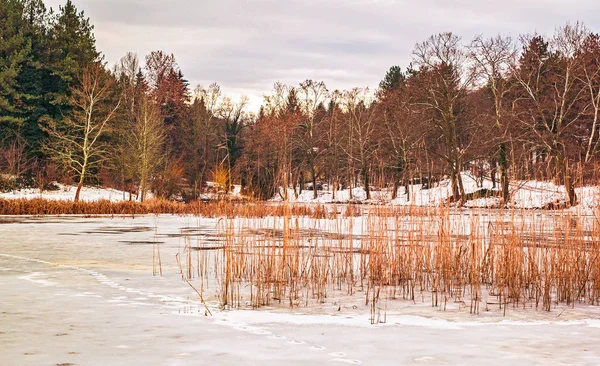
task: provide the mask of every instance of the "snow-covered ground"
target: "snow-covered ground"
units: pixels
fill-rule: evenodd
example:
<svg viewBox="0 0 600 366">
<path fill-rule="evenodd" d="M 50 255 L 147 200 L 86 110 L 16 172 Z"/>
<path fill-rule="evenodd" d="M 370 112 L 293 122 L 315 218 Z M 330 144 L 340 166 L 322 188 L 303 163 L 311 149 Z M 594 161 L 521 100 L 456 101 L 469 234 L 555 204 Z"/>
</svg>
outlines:
<svg viewBox="0 0 600 366">
<path fill-rule="evenodd" d="M 600 365 L 600 312 L 598 307 L 580 305 L 573 307 L 561 305 L 549 313 L 532 309 L 511 309 L 504 318 L 497 310 L 474 316 L 458 304 L 453 304 L 445 311 L 431 307 L 428 298 L 414 302 L 399 300 L 389 301 L 386 324 L 370 325 L 368 308 L 361 295 L 340 305 L 332 298 L 317 309 L 279 307 L 260 310 L 220 311 L 214 297 L 208 296 L 215 288 L 205 289 L 209 307 L 214 315 L 207 316 L 194 291 L 182 281 L 174 255 L 182 253 L 186 234 L 193 233 L 192 243 L 211 242 L 217 234 L 218 220 L 160 215 L 130 218 L 32 217 L 0 217 L 0 365 L 76 364 L 97 365 L 157 364 L 164 365 L 322 365 L 353 364 L 376 365 L 461 364 L 494 365 Z M 163 276 L 153 276 L 155 259 L 156 246 L 160 247 Z M 354 229 L 364 226 L 357 217 Z"/>
<path fill-rule="evenodd" d="M 391 200 L 392 194 L 390 190 L 371 190 L 371 200 L 366 200 L 366 193 L 362 187 L 354 188 L 351 197 L 349 189 L 339 190 L 335 193 L 335 200 L 332 191 L 326 190 L 318 191 L 318 197 L 314 199 L 314 192 L 310 190 L 305 190 L 296 197 L 292 189 L 288 189 L 288 200 L 292 202 L 313 203 L 377 203 L 407 206 L 438 206 L 444 204 L 452 194 L 452 188 L 449 180 L 443 180 L 429 189 L 422 189 L 421 185 L 411 185 L 409 195 L 405 193 L 405 187 L 399 187 L 397 199 Z M 563 203 L 569 200 L 564 186 L 558 186 L 550 182 L 530 181 L 517 181 L 510 184 L 511 201 L 509 207 L 521 209 L 541 208 L 554 203 Z M 600 196 L 600 187 L 591 186 L 576 188 L 580 209 L 593 210 L 599 208 Z M 465 190 L 467 194 L 483 189 L 492 190 L 493 185 L 491 180 L 485 178 L 482 185 L 478 186 L 475 178 L 463 172 L 462 177 Z M 502 199 L 498 197 L 473 199 L 465 203 L 464 207 L 483 208 L 498 207 Z M 275 197 L 273 201 L 282 201 L 281 195 Z"/>
<path fill-rule="evenodd" d="M 328 190 L 317 191 L 317 198 L 313 198 L 314 192 L 306 189 L 296 197 L 292 189 L 287 189 L 288 202 L 299 203 L 359 203 L 388 204 L 400 206 L 437 206 L 445 204 L 451 195 L 451 186 L 449 180 L 444 180 L 429 189 L 422 189 L 421 185 L 410 185 L 410 194 L 406 195 L 404 186 L 399 188 L 397 198 L 392 200 L 392 194 L 390 190 L 371 190 L 371 200 L 366 200 L 366 193 L 362 187 L 353 188 L 351 197 L 349 189 L 339 190 L 335 193 L 335 199 L 332 191 Z M 511 201 L 508 206 L 517 209 L 530 209 L 546 207 L 551 204 L 564 204 L 568 199 L 567 193 L 564 187 L 550 182 L 530 181 L 517 181 L 510 184 Z M 31 198 L 43 198 L 51 200 L 73 200 L 75 195 L 76 187 L 59 184 L 59 190 L 42 192 L 38 189 L 25 189 L 0 194 L 0 198 L 6 199 Z M 600 187 L 596 186 L 577 187 L 578 205 L 571 209 L 576 212 L 588 214 L 596 212 L 600 206 Z M 130 199 L 129 194 L 115 189 L 94 187 L 84 187 L 79 198 L 84 201 L 108 200 L 116 202 Z M 463 172 L 462 177 L 465 190 L 467 194 L 483 189 L 492 190 L 492 181 L 486 178 L 479 187 L 474 177 Z M 464 203 L 464 207 L 471 208 L 490 208 L 499 207 L 501 203 L 501 197 L 490 197 L 470 200 Z M 224 198 L 224 193 L 217 190 L 213 183 L 208 182 L 209 191 L 201 195 L 199 199 L 208 200 Z M 227 196 L 231 198 L 243 198 L 240 185 L 234 185 L 233 190 Z M 272 202 L 281 202 L 283 194 L 274 197 Z M 147 197 L 152 197 L 150 192 Z"/>
<path fill-rule="evenodd" d="M 37 188 L 31 188 L 11 191 L 9 192 L 0 192 L 0 198 L 7 199 L 28 199 L 41 198 L 49 200 L 57 200 L 72 201 L 75 196 L 77 187 L 69 185 L 57 184 L 58 188 L 57 190 L 43 191 Z M 114 189 L 108 188 L 92 187 L 84 186 L 80 193 L 80 200 L 85 201 L 91 201 L 108 200 L 113 202 L 117 202 L 125 200 L 129 200 L 129 193 Z"/>
<path fill-rule="evenodd" d="M 75 186 L 56 183 L 58 189 L 41 191 L 40 189 L 36 188 L 21 189 L 8 192 L 0 192 L 0 199 L 28 199 L 41 198 L 51 200 L 56 200 L 71 201 L 74 199 L 77 187 Z M 116 189 L 108 188 L 84 186 L 80 193 L 80 200 L 90 202 L 102 200 L 108 200 L 113 202 L 130 201 L 130 194 Z M 208 182 L 209 192 L 201 194 L 199 198 L 205 200 L 210 200 L 223 198 L 225 193 L 218 190 L 212 182 Z M 234 185 L 232 190 L 227 196 L 241 199 L 241 186 Z M 146 194 L 147 199 L 153 197 L 152 191 Z M 135 201 L 138 197 L 134 194 L 131 199 Z"/>
</svg>

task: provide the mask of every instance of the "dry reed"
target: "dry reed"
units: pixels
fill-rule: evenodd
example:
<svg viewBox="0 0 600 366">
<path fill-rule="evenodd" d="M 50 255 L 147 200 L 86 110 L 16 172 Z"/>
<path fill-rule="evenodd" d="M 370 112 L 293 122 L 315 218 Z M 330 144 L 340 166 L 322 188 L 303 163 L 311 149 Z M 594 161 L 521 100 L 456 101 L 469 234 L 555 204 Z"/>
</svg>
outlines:
<svg viewBox="0 0 600 366">
<path fill-rule="evenodd" d="M 32 215 L 36 216 L 51 215 L 83 215 L 87 216 L 110 215 L 133 215 L 156 214 L 193 215 L 211 218 L 220 217 L 257 217 L 280 216 L 284 214 L 282 205 L 265 202 L 246 202 L 224 201 L 198 202 L 184 203 L 160 199 L 152 199 L 142 202 L 130 201 L 114 202 L 103 200 L 89 202 L 57 201 L 37 198 L 35 199 L 0 199 L 0 215 Z M 295 216 L 310 216 L 320 218 L 330 217 L 330 210 L 324 205 L 298 205 L 293 207 L 291 213 Z"/>
<path fill-rule="evenodd" d="M 573 306 L 578 303 L 600 305 L 600 226 L 597 221 L 578 217 L 565 212 L 558 213 L 517 210 L 480 210 L 462 211 L 442 207 L 423 209 L 373 206 L 363 208 L 360 218 L 355 216 L 359 210 L 350 205 L 338 215 L 299 216 L 294 213 L 296 207 L 282 204 L 283 215 L 256 219 L 250 215 L 220 221 L 220 234 L 224 239 L 220 249 L 199 251 L 198 263 L 204 263 L 198 274 L 203 285 L 216 281 L 219 300 L 224 308 L 257 307 L 281 304 L 292 307 L 323 303 L 332 293 L 352 295 L 360 292 L 371 310 L 371 322 L 385 321 L 386 302 L 398 298 L 414 301 L 427 297 L 433 306 L 444 310 L 451 301 L 473 313 L 496 306 L 504 312 L 510 307 L 533 308 L 549 311 L 559 304 Z"/>
</svg>

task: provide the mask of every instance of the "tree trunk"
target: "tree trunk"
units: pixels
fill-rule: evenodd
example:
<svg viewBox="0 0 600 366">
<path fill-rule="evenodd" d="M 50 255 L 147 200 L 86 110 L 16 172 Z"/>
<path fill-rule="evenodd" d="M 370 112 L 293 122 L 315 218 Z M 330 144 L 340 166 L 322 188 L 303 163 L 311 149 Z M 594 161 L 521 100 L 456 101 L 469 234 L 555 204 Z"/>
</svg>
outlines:
<svg viewBox="0 0 600 366">
<path fill-rule="evenodd" d="M 465 192 L 461 174 L 460 175 L 460 170 L 459 173 L 457 175 L 458 184 L 460 193 L 460 199 L 464 204 L 465 198 Z"/>
<path fill-rule="evenodd" d="M 490 161 L 491 169 L 490 173 L 491 177 L 492 185 L 492 189 L 495 189 L 497 185 L 496 184 L 497 163 L 496 159 L 495 158 Z"/>
<path fill-rule="evenodd" d="M 311 175 L 313 190 L 313 198 L 316 200 L 318 196 L 317 191 L 316 178 L 316 174 L 314 166 L 312 166 L 311 169 Z"/>
<path fill-rule="evenodd" d="M 350 169 L 348 169 L 348 181 L 349 195 L 349 199 L 352 200 L 353 198 L 353 178 L 352 173 Z"/>
<path fill-rule="evenodd" d="M 140 202 L 143 202 L 145 198 L 145 194 L 146 190 L 145 184 L 142 184 L 141 188 L 140 186 Z"/>
<path fill-rule="evenodd" d="M 335 203 L 337 189 L 338 187 L 337 178 L 336 176 L 333 180 L 332 185 L 332 199 Z"/>
<path fill-rule="evenodd" d="M 451 166 L 451 177 L 452 194 L 453 200 L 457 201 L 459 194 L 459 189 L 458 184 L 455 167 L 453 166 Z"/>
<path fill-rule="evenodd" d="M 393 187 L 392 196 L 392 200 L 396 199 L 397 197 L 397 192 L 399 188 L 399 181 L 398 177 L 395 176 L 394 178 Z"/>
<path fill-rule="evenodd" d="M 569 206 L 573 206 L 577 204 L 577 196 L 575 192 L 574 186 L 570 171 L 569 166 L 568 158 L 562 154 L 559 154 L 557 161 L 558 161 L 559 176 L 562 178 L 562 184 L 564 185 L 568 195 L 568 200 Z"/>
<path fill-rule="evenodd" d="M 120 170 L 121 176 L 121 187 L 123 196 L 123 200 L 126 200 L 126 192 L 125 179 L 123 169 Z"/>
<path fill-rule="evenodd" d="M 368 169 L 363 168 L 363 173 L 364 185 L 366 193 L 366 199 L 369 200 L 370 198 L 370 186 Z"/>
<path fill-rule="evenodd" d="M 83 179 L 80 179 L 80 181 L 77 187 L 76 193 L 75 195 L 74 202 L 78 202 L 80 197 L 80 193 L 83 185 Z"/>
<path fill-rule="evenodd" d="M 500 148 L 500 152 L 499 161 L 501 176 L 501 184 L 503 203 L 505 206 L 510 200 L 509 184 L 508 169 L 508 159 L 506 151 L 506 145 L 503 143 L 501 143 Z"/>
<path fill-rule="evenodd" d="M 74 201 L 77 202 L 79 201 L 80 197 L 80 193 L 84 182 L 86 171 L 86 164 L 84 163 L 79 180 L 75 196 Z"/>
</svg>

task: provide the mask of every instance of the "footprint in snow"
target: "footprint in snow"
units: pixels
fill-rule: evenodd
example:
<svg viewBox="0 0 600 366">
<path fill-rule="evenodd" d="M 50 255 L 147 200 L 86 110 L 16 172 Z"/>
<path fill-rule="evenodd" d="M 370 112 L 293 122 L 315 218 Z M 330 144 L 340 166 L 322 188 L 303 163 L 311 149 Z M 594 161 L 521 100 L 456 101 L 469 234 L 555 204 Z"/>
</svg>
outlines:
<svg viewBox="0 0 600 366">
<path fill-rule="evenodd" d="M 252 334 L 259 335 L 266 335 L 273 334 L 270 331 L 261 329 L 257 329 L 259 330 L 255 330 L 251 331 Z"/>
<path fill-rule="evenodd" d="M 430 363 L 436 360 L 435 359 L 434 357 L 427 356 L 423 356 L 425 357 L 419 357 L 414 359 L 415 362 L 422 363 Z"/>
<path fill-rule="evenodd" d="M 343 363 L 350 364 L 362 364 L 362 361 L 354 359 L 347 359 L 339 358 L 335 358 L 330 361 Z"/>
</svg>

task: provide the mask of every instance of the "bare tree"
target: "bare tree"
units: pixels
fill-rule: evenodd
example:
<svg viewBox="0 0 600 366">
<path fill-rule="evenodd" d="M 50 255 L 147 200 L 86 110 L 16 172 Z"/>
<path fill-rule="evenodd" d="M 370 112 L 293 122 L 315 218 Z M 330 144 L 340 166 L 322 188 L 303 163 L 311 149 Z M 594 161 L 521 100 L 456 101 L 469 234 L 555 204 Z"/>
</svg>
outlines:
<svg viewBox="0 0 600 366">
<path fill-rule="evenodd" d="M 91 168 L 95 168 L 106 159 L 107 151 L 101 139 L 109 129 L 122 100 L 115 98 L 115 80 L 104 68 L 100 63 L 94 63 L 84 70 L 79 86 L 72 89 L 71 104 L 74 110 L 60 123 L 50 120 L 44 130 L 49 134 L 49 140 L 44 149 L 54 159 L 66 167 L 75 174 L 78 184 L 74 200 L 79 201 L 80 192 L 85 180 L 91 174 Z"/>
<path fill-rule="evenodd" d="M 221 162 L 219 167 L 225 167 L 227 172 L 226 185 L 226 190 L 231 190 L 232 171 L 236 164 L 241 154 L 241 133 L 249 117 L 245 110 L 248 103 L 248 98 L 243 95 L 237 103 L 232 102 L 230 98 L 224 97 L 219 112 L 219 116 L 224 122 L 219 149 L 225 152 L 225 156 Z"/>
<path fill-rule="evenodd" d="M 128 52 L 125 56 L 121 58 L 115 67 L 114 74 L 117 78 L 123 89 L 123 104 L 127 109 L 127 111 L 130 115 L 135 113 L 136 100 L 139 93 L 136 92 L 136 87 L 137 85 L 136 80 L 140 71 L 140 64 L 139 59 L 136 53 Z"/>
<path fill-rule="evenodd" d="M 415 152 L 422 143 L 424 135 L 423 127 L 417 123 L 416 114 L 412 106 L 411 91 L 406 86 L 406 82 L 402 81 L 396 88 L 387 91 L 379 97 L 381 104 L 379 110 L 382 122 L 381 127 L 381 137 L 386 141 L 386 145 L 390 153 L 389 164 L 393 171 L 393 186 L 392 199 L 396 198 L 400 181 L 404 182 L 407 199 L 410 200 L 409 182 L 413 172 L 414 158 Z"/>
<path fill-rule="evenodd" d="M 496 159 L 500 163 L 501 185 L 504 204 L 510 200 L 509 185 L 509 161 L 506 150 L 507 142 L 511 137 L 511 126 L 510 92 L 513 88 L 509 80 L 511 67 L 516 61 L 517 52 L 512 38 L 499 36 L 485 39 L 478 35 L 472 42 L 470 48 L 470 56 L 474 62 L 473 66 L 476 77 L 480 79 L 481 87 L 486 88 L 490 92 L 493 106 L 492 115 L 493 124 L 491 127 L 496 133 L 498 145 L 498 151 L 494 160 L 494 166 Z"/>
<path fill-rule="evenodd" d="M 600 36 L 596 34 L 588 34 L 583 44 L 583 48 L 578 56 L 581 58 L 581 71 L 578 76 L 585 86 L 586 92 L 586 98 L 590 107 L 589 123 L 586 129 L 587 133 L 587 140 L 584 161 L 587 164 L 598 154 L 600 145 L 600 49 Z"/>
<path fill-rule="evenodd" d="M 31 162 L 26 153 L 28 145 L 24 138 L 18 134 L 12 138 L 12 142 L 2 150 L 0 150 L 2 153 L 1 157 L 3 162 L 2 167 L 15 179 L 17 179 L 23 175 L 30 168 Z"/>
<path fill-rule="evenodd" d="M 461 177 L 464 161 L 464 156 L 468 149 L 467 143 L 461 141 L 459 127 L 460 103 L 473 83 L 475 75 L 469 65 L 468 53 L 461 43 L 461 38 L 451 33 L 442 33 L 430 37 L 425 41 L 416 45 L 413 54 L 413 60 L 418 67 L 422 79 L 420 84 L 421 94 L 416 104 L 431 116 L 430 120 L 441 134 L 446 151 L 441 154 L 448 165 L 454 198 L 461 197 L 464 201 L 465 193 Z"/>
<path fill-rule="evenodd" d="M 271 158 L 276 164 L 272 166 L 276 171 L 272 172 L 274 179 L 274 184 L 283 187 L 279 194 L 284 200 L 288 200 L 288 195 L 287 188 L 293 185 L 294 193 L 298 195 L 297 187 L 298 175 L 298 171 L 301 170 L 301 163 L 295 155 L 295 126 L 301 123 L 302 113 L 299 109 L 299 104 L 296 88 L 277 82 L 274 86 L 274 93 L 265 97 L 265 106 L 266 116 L 256 130 L 261 132 L 257 135 L 262 140 L 264 157 L 264 151 L 270 151 Z M 262 165 L 269 166 L 270 164 L 263 159 Z"/>
<path fill-rule="evenodd" d="M 223 97 L 219 86 L 214 82 L 207 88 L 197 87 L 194 92 L 193 101 L 190 107 L 190 117 L 188 122 L 187 135 L 184 139 L 186 155 L 186 162 L 188 166 L 188 178 L 194 189 L 194 197 L 198 194 L 205 180 L 211 159 L 215 156 L 213 147 L 218 145 L 218 116 L 222 103 Z"/>
<path fill-rule="evenodd" d="M 577 198 L 574 188 L 573 173 L 573 165 L 568 155 L 569 138 L 573 137 L 572 129 L 576 127 L 586 113 L 588 107 L 584 101 L 588 91 L 578 78 L 577 74 L 581 67 L 581 58 L 577 57 L 581 50 L 589 32 L 581 23 L 558 28 L 548 44 L 539 36 L 523 37 L 522 42 L 526 46 L 518 69 L 514 73 L 521 88 L 523 97 L 516 104 L 520 109 L 518 121 L 529 130 L 535 141 L 548 152 L 555 167 L 555 179 L 564 185 L 568 193 L 570 206 L 576 204 Z"/>
<path fill-rule="evenodd" d="M 355 88 L 343 93 L 342 105 L 345 111 L 349 133 L 348 138 L 348 142 L 345 148 L 346 153 L 351 161 L 358 164 L 366 193 L 366 198 L 370 200 L 370 189 L 371 177 L 370 173 L 371 161 L 377 149 L 377 143 L 374 139 L 375 125 L 375 107 L 372 103 L 372 98 L 368 88 Z M 349 188 L 352 189 L 352 183 Z"/>
<path fill-rule="evenodd" d="M 328 93 L 327 89 L 324 83 L 311 80 L 307 80 L 300 84 L 299 95 L 300 108 L 302 112 L 302 118 L 298 126 L 295 140 L 298 146 L 298 149 L 303 158 L 304 163 L 310 174 L 313 188 L 313 197 L 317 199 L 317 185 L 318 167 L 319 159 L 325 154 L 325 150 L 322 140 L 322 136 L 320 128 L 325 117 L 324 103 Z"/>
<path fill-rule="evenodd" d="M 134 153 L 133 159 L 140 192 L 140 200 L 144 201 L 151 181 L 158 168 L 163 163 L 164 155 L 164 144 L 166 136 L 166 131 L 163 125 L 163 119 L 160 112 L 160 108 L 146 93 L 139 101 L 136 111 L 136 118 L 131 133 L 129 141 Z"/>
<path fill-rule="evenodd" d="M 336 194 L 343 175 L 344 167 L 346 161 L 343 146 L 345 134 L 344 133 L 347 126 L 343 123 L 344 119 L 342 108 L 339 107 L 342 100 L 342 93 L 337 90 L 330 93 L 329 104 L 324 129 L 324 142 L 327 147 L 324 158 L 326 169 L 325 173 L 329 178 L 330 185 L 332 189 L 332 199 L 336 201 Z"/>
</svg>

